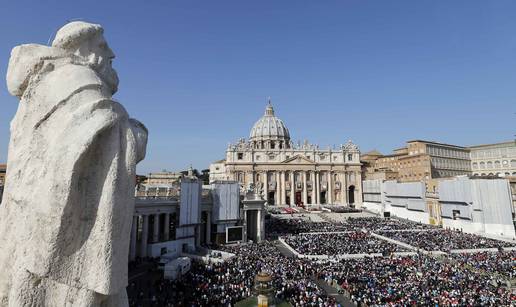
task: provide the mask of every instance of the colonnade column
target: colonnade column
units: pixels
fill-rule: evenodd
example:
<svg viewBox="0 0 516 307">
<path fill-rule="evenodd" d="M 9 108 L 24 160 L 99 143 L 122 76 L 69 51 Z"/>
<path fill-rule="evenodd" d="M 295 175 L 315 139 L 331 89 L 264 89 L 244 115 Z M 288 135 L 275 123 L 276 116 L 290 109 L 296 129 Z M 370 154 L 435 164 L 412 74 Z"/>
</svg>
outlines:
<svg viewBox="0 0 516 307">
<path fill-rule="evenodd" d="M 147 257 L 147 251 L 148 235 L 149 221 L 148 223 L 149 216 L 147 215 L 142 215 L 143 220 L 142 229 L 142 234 L 140 250 L 140 255 L 142 258 Z"/>
<path fill-rule="evenodd" d="M 211 216 L 210 212 L 207 212 L 206 227 L 206 242 L 207 244 L 211 243 Z"/>
<path fill-rule="evenodd" d="M 315 174 L 315 178 L 316 184 L 315 182 L 316 194 L 316 204 L 320 204 L 320 192 L 319 171 L 315 171 L 314 176 Z"/>
<path fill-rule="evenodd" d="M 307 173 L 305 172 L 302 173 L 303 187 L 303 203 L 306 207 L 307 203 Z"/>
<path fill-rule="evenodd" d="M 295 190 L 294 173 L 292 170 L 290 173 L 290 185 L 291 183 L 290 189 L 291 187 L 290 194 L 290 206 L 294 206 L 295 204 Z"/>
<path fill-rule="evenodd" d="M 136 257 L 136 238 L 138 223 L 138 216 L 133 216 L 132 221 L 131 233 L 130 242 L 130 247 L 129 260 L 133 261 Z"/>
<path fill-rule="evenodd" d="M 327 181 L 328 186 L 327 189 L 328 194 L 327 203 L 332 205 L 334 196 L 333 194 L 332 179 L 332 172 L 330 171 L 327 172 L 328 176 Z"/>
<path fill-rule="evenodd" d="M 159 240 L 159 214 L 155 214 L 154 216 L 153 239 L 153 243 L 158 242 Z"/>
<path fill-rule="evenodd" d="M 261 225 L 261 210 L 255 210 L 257 211 L 256 216 L 256 241 L 259 242 L 262 240 L 261 235 L 262 228 Z"/>
<path fill-rule="evenodd" d="M 165 213 L 164 224 L 164 240 L 166 241 L 170 240 L 170 235 L 169 231 L 170 227 L 170 213 Z"/>
<path fill-rule="evenodd" d="M 243 211 L 244 213 L 243 219 L 244 219 L 243 223 L 244 229 L 244 242 L 247 242 L 248 240 L 248 236 L 247 232 L 248 228 L 247 223 L 247 210 L 244 209 Z"/>
</svg>

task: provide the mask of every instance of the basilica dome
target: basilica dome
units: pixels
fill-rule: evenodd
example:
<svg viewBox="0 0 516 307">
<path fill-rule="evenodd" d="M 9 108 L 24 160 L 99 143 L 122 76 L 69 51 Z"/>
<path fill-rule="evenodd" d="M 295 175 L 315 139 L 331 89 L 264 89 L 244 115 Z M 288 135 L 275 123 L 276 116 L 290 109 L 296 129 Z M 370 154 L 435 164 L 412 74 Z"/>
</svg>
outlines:
<svg viewBox="0 0 516 307">
<path fill-rule="evenodd" d="M 281 119 L 280 119 L 274 115 L 274 110 L 270 101 L 266 107 L 264 116 L 259 119 L 254 125 L 251 130 L 250 135 L 250 141 L 256 142 L 267 141 L 279 141 L 287 146 L 289 145 L 290 139 L 289 131 Z"/>
</svg>

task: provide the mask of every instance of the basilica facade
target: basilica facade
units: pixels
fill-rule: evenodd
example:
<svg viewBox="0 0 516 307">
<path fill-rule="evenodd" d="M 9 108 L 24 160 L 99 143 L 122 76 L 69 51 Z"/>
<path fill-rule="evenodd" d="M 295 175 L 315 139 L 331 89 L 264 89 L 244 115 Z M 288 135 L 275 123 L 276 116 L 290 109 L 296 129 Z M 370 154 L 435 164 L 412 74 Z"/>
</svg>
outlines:
<svg viewBox="0 0 516 307">
<path fill-rule="evenodd" d="M 362 201 L 362 188 L 360 154 L 358 146 L 349 141 L 337 148 L 320 149 L 318 145 L 311 144 L 306 141 L 302 143 L 294 144 L 291 140 L 289 131 L 281 119 L 275 116 L 273 107 L 269 101 L 264 114 L 253 126 L 250 133 L 249 139 L 240 139 L 237 143 L 228 145 L 225 159 L 210 164 L 210 182 L 221 180 L 235 180 L 239 182 L 242 188 L 253 186 L 257 188 L 271 205 L 283 205 L 298 206 L 314 204 L 360 205 Z"/>
</svg>

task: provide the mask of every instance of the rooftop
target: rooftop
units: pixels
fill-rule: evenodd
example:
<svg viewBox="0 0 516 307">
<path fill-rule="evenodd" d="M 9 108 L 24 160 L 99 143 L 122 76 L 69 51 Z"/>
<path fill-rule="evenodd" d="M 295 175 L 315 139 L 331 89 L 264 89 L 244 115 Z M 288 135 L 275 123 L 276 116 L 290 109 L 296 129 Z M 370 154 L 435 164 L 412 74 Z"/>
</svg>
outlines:
<svg viewBox="0 0 516 307">
<path fill-rule="evenodd" d="M 487 144 L 482 144 L 478 145 L 468 146 L 468 148 L 473 149 L 487 148 L 498 147 L 503 147 L 509 145 L 511 145 L 516 146 L 516 140 L 512 140 L 510 141 L 506 141 L 497 143 Z"/>
<path fill-rule="evenodd" d="M 457 148 L 464 149 L 469 149 L 466 147 L 457 145 L 442 143 L 437 142 L 433 141 L 429 141 L 418 139 L 414 140 L 407 141 L 407 145 L 409 143 L 419 142 L 429 144 L 444 146 Z"/>
</svg>

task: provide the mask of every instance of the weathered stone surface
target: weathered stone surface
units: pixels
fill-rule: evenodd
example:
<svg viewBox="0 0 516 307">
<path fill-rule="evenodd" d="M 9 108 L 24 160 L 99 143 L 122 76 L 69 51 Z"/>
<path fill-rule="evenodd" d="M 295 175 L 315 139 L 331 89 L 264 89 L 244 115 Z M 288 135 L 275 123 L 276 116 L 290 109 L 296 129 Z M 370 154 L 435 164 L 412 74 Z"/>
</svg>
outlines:
<svg viewBox="0 0 516 307">
<path fill-rule="evenodd" d="M 83 22 L 72 22 L 59 29 L 51 47 L 33 44 L 17 46 L 12 51 L 7 74 L 8 92 L 20 98 L 18 110 L 12 122 L 5 191 L 0 210 L 0 306 L 127 306 L 126 286 L 129 240 L 134 204 L 135 164 L 144 158 L 148 132 L 142 124 L 129 117 L 123 106 L 111 99 L 118 87 L 118 78 L 110 63 L 114 55 L 104 39 L 102 26 Z"/>
</svg>

